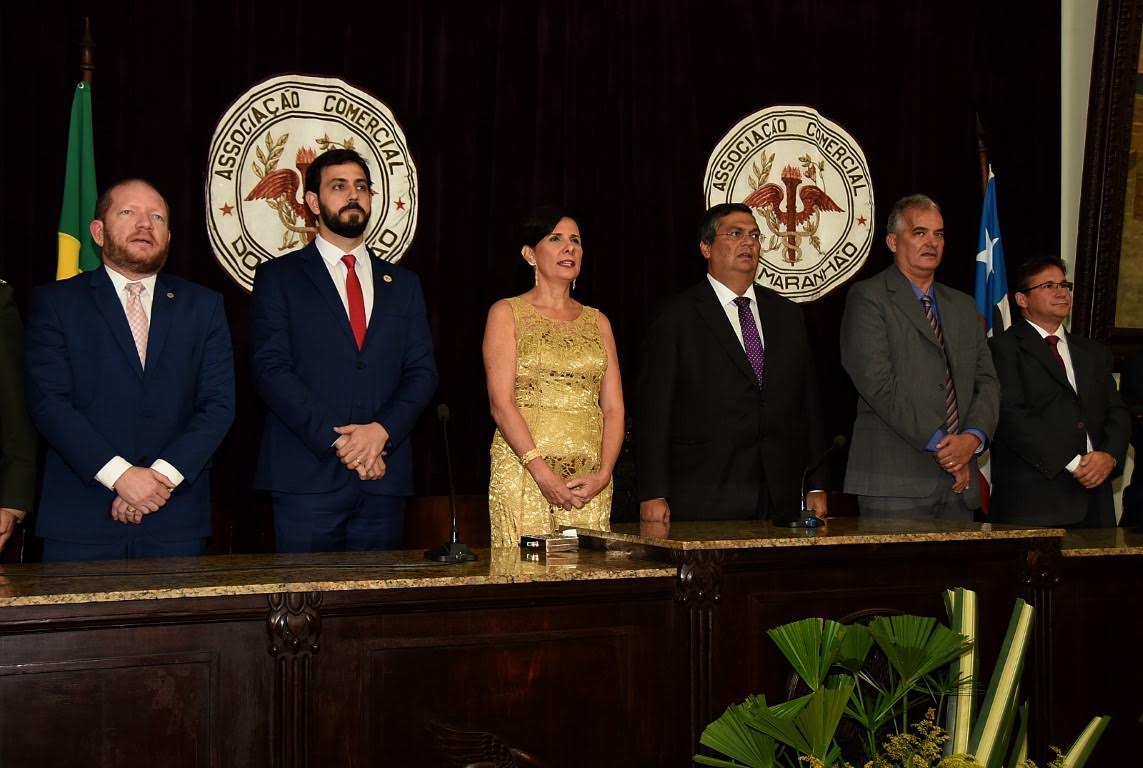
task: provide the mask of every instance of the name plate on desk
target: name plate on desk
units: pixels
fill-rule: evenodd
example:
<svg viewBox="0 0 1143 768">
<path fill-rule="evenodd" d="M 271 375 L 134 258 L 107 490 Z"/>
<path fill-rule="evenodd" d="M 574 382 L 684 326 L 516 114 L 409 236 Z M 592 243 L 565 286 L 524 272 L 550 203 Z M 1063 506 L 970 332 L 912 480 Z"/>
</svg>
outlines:
<svg viewBox="0 0 1143 768">
<path fill-rule="evenodd" d="M 526 552 L 538 552 L 546 554 L 573 552 L 577 551 L 579 547 L 579 541 L 577 536 L 564 533 L 556 533 L 552 534 L 538 534 L 521 536 L 520 545 Z"/>
</svg>

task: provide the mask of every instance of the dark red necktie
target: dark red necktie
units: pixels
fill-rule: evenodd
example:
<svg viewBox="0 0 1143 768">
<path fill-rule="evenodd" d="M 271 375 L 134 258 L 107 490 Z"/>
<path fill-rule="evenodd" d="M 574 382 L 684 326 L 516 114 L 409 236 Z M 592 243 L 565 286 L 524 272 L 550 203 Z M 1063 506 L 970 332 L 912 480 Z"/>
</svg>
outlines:
<svg viewBox="0 0 1143 768">
<path fill-rule="evenodd" d="M 346 289 L 350 323 L 359 351 L 362 347 L 366 331 L 366 321 L 362 288 L 355 270 L 355 257 L 351 255 L 343 255 L 342 262 L 347 266 Z"/>
<path fill-rule="evenodd" d="M 1057 362 L 1061 372 L 1067 377 L 1066 366 L 1061 354 L 1058 349 L 1058 344 L 1060 340 L 1058 336 L 1053 334 L 1045 337 L 1045 341 L 1049 346 L 1054 357 Z"/>
</svg>

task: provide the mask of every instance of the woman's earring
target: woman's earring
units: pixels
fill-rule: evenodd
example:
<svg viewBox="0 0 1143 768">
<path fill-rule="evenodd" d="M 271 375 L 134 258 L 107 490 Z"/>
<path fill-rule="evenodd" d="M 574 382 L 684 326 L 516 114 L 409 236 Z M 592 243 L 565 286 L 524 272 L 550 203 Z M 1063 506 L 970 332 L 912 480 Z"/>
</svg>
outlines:
<svg viewBox="0 0 1143 768">
<path fill-rule="evenodd" d="M 572 290 L 575 290 L 576 286 L 577 279 L 573 277 Z"/>
<path fill-rule="evenodd" d="M 538 285 L 538 268 L 535 262 L 527 262 L 533 267 L 534 277 L 534 285 Z"/>
</svg>

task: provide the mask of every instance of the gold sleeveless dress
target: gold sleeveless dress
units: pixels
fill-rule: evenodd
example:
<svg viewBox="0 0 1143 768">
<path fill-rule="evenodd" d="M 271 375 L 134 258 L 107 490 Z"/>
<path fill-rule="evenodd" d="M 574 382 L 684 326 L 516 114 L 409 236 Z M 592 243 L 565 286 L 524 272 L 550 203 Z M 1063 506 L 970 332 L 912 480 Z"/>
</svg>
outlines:
<svg viewBox="0 0 1143 768">
<path fill-rule="evenodd" d="M 514 317 L 516 340 L 516 368 L 515 401 L 539 450 L 556 475 L 566 479 L 599 471 L 604 418 L 599 403 L 601 383 L 608 366 L 607 352 L 599 331 L 598 310 L 585 306 L 576 320 L 564 321 L 546 319 L 522 298 L 508 298 Z M 492 441 L 489 501 L 492 546 L 518 546 L 520 535 L 552 532 L 565 527 L 582 527 L 608 531 L 612 493 L 611 482 L 582 509 L 553 510 L 498 429 Z"/>
</svg>

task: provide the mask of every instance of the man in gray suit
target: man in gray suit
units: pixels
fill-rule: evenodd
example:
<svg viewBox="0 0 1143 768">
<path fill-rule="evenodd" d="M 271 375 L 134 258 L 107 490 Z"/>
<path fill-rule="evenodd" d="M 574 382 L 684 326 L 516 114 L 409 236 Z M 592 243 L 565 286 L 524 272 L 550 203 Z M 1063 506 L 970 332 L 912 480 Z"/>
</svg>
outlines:
<svg viewBox="0 0 1143 768">
<path fill-rule="evenodd" d="M 850 287 L 841 329 L 841 358 L 859 394 L 844 490 L 858 496 L 862 517 L 970 520 L 980 501 L 976 456 L 985 448 L 999 417 L 999 384 L 972 298 L 933 281 L 944 250 L 944 224 L 938 205 L 925 195 L 912 195 L 899 200 L 889 215 L 887 242 L 896 263 L 872 278 Z"/>
</svg>

